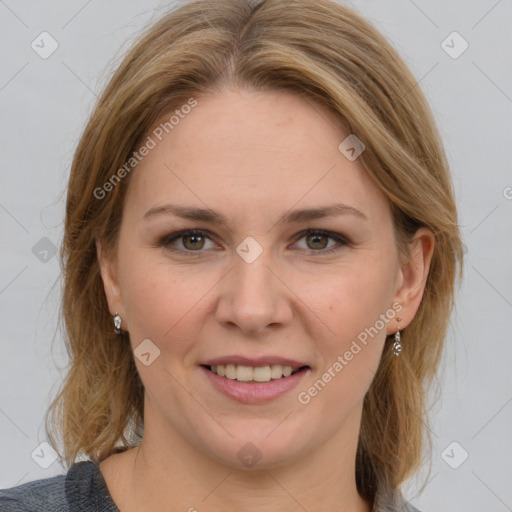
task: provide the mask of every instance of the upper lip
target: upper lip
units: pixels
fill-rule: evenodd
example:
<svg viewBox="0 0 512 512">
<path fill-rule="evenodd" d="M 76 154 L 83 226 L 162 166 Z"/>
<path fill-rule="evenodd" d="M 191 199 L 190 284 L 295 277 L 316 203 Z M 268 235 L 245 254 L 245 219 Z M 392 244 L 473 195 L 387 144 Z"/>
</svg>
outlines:
<svg viewBox="0 0 512 512">
<path fill-rule="evenodd" d="M 308 365 L 302 362 L 278 356 L 268 355 L 270 356 L 263 356 L 256 358 L 251 358 L 238 355 L 232 355 L 215 358 L 207 361 L 201 364 L 207 366 L 228 365 L 228 364 L 249 366 L 254 367 L 270 366 L 275 365 L 290 366 L 295 369 L 297 369 Z"/>
</svg>

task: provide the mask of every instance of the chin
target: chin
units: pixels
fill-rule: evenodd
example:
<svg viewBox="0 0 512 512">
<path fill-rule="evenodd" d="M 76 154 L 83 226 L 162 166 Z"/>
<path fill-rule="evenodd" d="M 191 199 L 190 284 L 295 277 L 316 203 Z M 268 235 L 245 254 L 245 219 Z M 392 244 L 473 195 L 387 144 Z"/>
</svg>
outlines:
<svg viewBox="0 0 512 512">
<path fill-rule="evenodd" d="M 239 422 L 237 428 L 234 421 L 228 430 L 234 434 L 231 438 L 225 431 L 214 441 L 211 435 L 204 436 L 200 443 L 204 448 L 205 452 L 222 464 L 236 469 L 251 470 L 268 470 L 284 466 L 292 462 L 294 458 L 299 458 L 303 452 L 307 451 L 307 437 L 303 433 L 279 426 L 283 418 L 279 418 L 279 420 L 258 422 L 253 419 Z"/>
</svg>

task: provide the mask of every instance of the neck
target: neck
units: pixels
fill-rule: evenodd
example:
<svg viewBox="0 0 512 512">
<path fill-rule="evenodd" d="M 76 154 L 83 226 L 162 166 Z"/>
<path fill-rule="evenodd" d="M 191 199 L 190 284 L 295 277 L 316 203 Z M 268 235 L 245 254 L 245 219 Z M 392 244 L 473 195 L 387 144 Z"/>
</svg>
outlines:
<svg viewBox="0 0 512 512">
<path fill-rule="evenodd" d="M 347 417 L 347 427 L 328 442 L 315 448 L 290 462 L 260 469 L 236 469 L 207 456 L 175 433 L 158 424 L 158 420 L 145 422 L 144 439 L 131 455 L 128 487 L 132 495 L 129 501 L 134 505 L 132 509 L 143 512 L 155 510 L 201 512 L 214 512 L 237 509 L 249 512 L 276 510 L 284 512 L 302 510 L 312 512 L 329 510 L 340 512 L 369 512 L 372 506 L 358 494 L 355 479 L 355 460 L 360 418 L 360 413 L 356 422 Z"/>
</svg>

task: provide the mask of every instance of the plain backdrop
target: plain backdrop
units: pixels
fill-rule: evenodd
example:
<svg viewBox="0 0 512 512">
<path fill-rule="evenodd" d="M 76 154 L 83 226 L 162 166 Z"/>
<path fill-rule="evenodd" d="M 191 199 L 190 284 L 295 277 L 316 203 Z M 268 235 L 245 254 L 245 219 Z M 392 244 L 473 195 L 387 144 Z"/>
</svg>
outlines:
<svg viewBox="0 0 512 512">
<path fill-rule="evenodd" d="M 512 371 L 512 266 L 511 228 L 512 192 L 511 158 L 512 76 L 510 69 L 512 2 L 508 0 L 453 0 L 433 3 L 426 0 L 360 0 L 350 2 L 384 33 L 408 63 L 431 104 L 445 143 L 452 169 L 466 252 L 465 273 L 452 322 L 442 374 L 442 396 L 430 414 L 434 446 L 431 471 L 423 494 L 418 494 L 418 479 L 410 480 L 404 488 L 407 498 L 424 512 L 498 512 L 512 510 Z M 0 0 L 0 34 L 2 53 L 0 68 L 1 146 L 0 237 L 2 261 L 0 279 L 1 337 L 0 438 L 0 489 L 65 472 L 57 462 L 44 469 L 36 456 L 45 452 L 43 417 L 65 371 L 66 356 L 61 335 L 57 330 L 60 296 L 58 250 L 62 237 L 65 188 L 73 153 L 97 95 L 136 35 L 172 5 L 158 0 L 26 1 Z M 44 57 L 58 43 L 55 52 Z"/>
</svg>

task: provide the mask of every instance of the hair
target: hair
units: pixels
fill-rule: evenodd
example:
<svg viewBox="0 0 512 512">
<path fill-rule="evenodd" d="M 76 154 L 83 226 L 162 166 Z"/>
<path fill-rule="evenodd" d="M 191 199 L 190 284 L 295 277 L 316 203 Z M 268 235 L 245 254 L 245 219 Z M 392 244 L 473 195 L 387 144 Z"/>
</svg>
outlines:
<svg viewBox="0 0 512 512">
<path fill-rule="evenodd" d="M 428 227 L 435 235 L 435 245 L 422 302 L 411 324 L 402 333 L 403 350 L 398 358 L 392 355 L 390 343 L 385 344 L 380 364 L 365 398 L 356 461 L 356 481 L 360 495 L 371 500 L 382 485 L 395 489 L 418 470 L 424 460 L 425 440 L 431 452 L 431 440 L 427 427 L 428 393 L 437 374 L 453 304 L 456 281 L 462 272 L 462 245 L 448 164 L 434 120 L 419 85 L 400 57 L 379 32 L 355 12 L 331 0 L 197 0 L 180 5 L 145 32 L 127 54 L 100 97 L 76 149 L 69 180 L 61 257 L 63 272 L 62 316 L 67 335 L 65 341 L 70 361 L 68 373 L 48 411 L 45 425 L 49 441 L 69 466 L 81 455 L 98 461 L 138 443 L 143 429 L 144 387 L 137 372 L 127 332 L 116 336 L 103 287 L 95 243 L 98 238 L 107 250 L 115 250 L 130 175 L 116 181 L 100 199 L 97 193 L 133 155 L 156 122 L 191 98 L 229 86 L 297 93 L 332 110 L 366 146 L 360 158 L 365 170 L 386 199 L 392 212 L 397 245 L 406 258 L 406 243 L 419 227 Z M 59 452 L 56 436 L 62 437 L 63 451 Z"/>
</svg>

